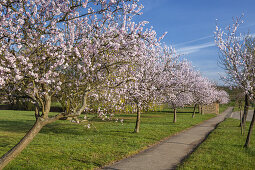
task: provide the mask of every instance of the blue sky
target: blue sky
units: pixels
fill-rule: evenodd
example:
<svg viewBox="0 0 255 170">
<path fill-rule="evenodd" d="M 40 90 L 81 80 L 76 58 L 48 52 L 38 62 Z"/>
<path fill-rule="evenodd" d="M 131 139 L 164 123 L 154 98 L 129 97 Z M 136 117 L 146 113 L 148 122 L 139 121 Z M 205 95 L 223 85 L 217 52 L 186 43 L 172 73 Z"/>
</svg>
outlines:
<svg viewBox="0 0 255 170">
<path fill-rule="evenodd" d="M 239 17 L 244 13 L 244 23 L 240 28 L 240 32 L 246 32 L 255 33 L 255 0 L 140 0 L 144 7 L 142 15 L 136 18 L 140 21 L 145 20 L 150 22 L 148 26 L 152 26 L 159 36 L 165 32 L 169 32 L 163 40 L 166 44 L 174 46 L 177 51 L 181 53 L 185 53 L 184 57 L 188 59 L 202 74 L 211 80 L 219 83 L 217 84 L 221 84 L 219 73 L 223 75 L 224 71 L 218 63 L 218 56 L 219 52 L 214 43 L 214 33 L 217 19 L 217 23 L 223 28 L 231 24 L 233 17 Z"/>
</svg>

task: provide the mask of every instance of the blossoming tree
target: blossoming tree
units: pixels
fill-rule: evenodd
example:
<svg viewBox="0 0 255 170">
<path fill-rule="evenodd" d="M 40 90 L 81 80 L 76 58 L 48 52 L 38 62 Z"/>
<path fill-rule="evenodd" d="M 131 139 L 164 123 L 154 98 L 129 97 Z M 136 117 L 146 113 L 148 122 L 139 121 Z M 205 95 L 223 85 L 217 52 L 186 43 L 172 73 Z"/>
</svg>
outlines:
<svg viewBox="0 0 255 170">
<path fill-rule="evenodd" d="M 97 89 L 109 86 L 116 86 L 126 81 L 121 77 L 127 69 L 122 67 L 133 64 L 139 58 L 141 49 L 146 46 L 146 42 L 151 39 L 150 31 L 143 31 L 144 22 L 136 24 L 132 21 L 132 17 L 140 12 L 142 6 L 138 6 L 135 0 L 131 1 L 111 0 L 107 1 L 103 0 L 90 1 L 86 0 L 23 0 L 19 1 L 13 0 L 4 0 L 0 2 L 0 10 L 1 14 L 0 23 L 0 88 L 7 88 L 12 85 L 12 90 L 18 96 L 30 99 L 36 105 L 35 115 L 36 121 L 34 125 L 21 141 L 9 151 L 0 158 L 0 169 L 4 167 L 22 151 L 32 140 L 42 127 L 63 117 L 74 117 L 80 115 L 86 109 L 88 97 Z M 54 116 L 50 117 L 49 115 L 51 100 L 54 95 L 63 106 L 65 111 Z"/>
<path fill-rule="evenodd" d="M 148 44 L 143 56 L 142 55 L 136 67 L 129 72 L 133 75 L 133 81 L 131 81 L 127 84 L 128 88 L 125 89 L 123 96 L 125 96 L 125 100 L 131 105 L 135 105 L 135 109 L 137 114 L 136 124 L 134 132 L 138 133 L 140 129 L 141 116 L 141 112 L 150 105 L 160 102 L 162 97 L 161 98 L 160 88 L 162 88 L 157 86 L 165 80 L 161 76 L 163 71 L 166 64 L 171 63 L 175 57 L 175 53 L 173 48 L 165 46 L 161 47 L 159 41 L 164 37 L 160 37 L 157 41 L 156 36 L 153 42 L 157 42 L 156 44 L 152 43 L 149 46 Z"/>
<path fill-rule="evenodd" d="M 164 97 L 164 102 L 166 103 L 174 109 L 174 117 L 173 122 L 175 123 L 177 120 L 177 113 L 176 109 L 180 107 L 184 107 L 185 105 L 189 105 L 193 103 L 195 99 L 194 93 L 195 91 L 196 84 L 201 83 L 197 81 L 196 82 L 197 72 L 191 64 L 191 63 L 186 60 L 185 60 L 175 63 L 172 67 L 168 67 L 165 71 L 164 77 L 165 81 L 165 84 L 162 89 L 162 93 Z"/>
<path fill-rule="evenodd" d="M 241 18 L 237 18 L 233 23 L 233 24 L 226 28 L 226 30 L 222 30 L 217 25 L 216 29 L 215 36 L 216 43 L 221 53 L 220 58 L 221 63 L 224 67 L 227 74 L 225 78 L 226 82 L 232 86 L 236 86 L 242 88 L 245 94 L 247 94 L 254 102 L 255 96 L 255 59 L 254 55 L 255 49 L 253 37 L 249 34 L 245 35 L 238 33 L 238 28 L 241 22 L 242 24 Z M 248 147 L 250 142 L 250 138 L 254 124 L 255 120 L 255 109 L 252 119 L 246 141 L 244 147 Z"/>
</svg>

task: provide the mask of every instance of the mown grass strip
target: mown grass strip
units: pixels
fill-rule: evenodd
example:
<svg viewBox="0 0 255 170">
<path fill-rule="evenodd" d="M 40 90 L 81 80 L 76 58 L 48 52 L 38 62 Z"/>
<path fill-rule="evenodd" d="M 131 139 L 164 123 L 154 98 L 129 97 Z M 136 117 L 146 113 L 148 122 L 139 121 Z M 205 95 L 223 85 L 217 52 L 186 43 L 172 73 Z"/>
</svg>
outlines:
<svg viewBox="0 0 255 170">
<path fill-rule="evenodd" d="M 221 123 L 209 136 L 204 143 L 199 146 L 196 151 L 191 154 L 178 168 L 179 169 L 239 169 L 255 169 L 255 132 L 253 131 L 251 144 L 249 149 L 242 148 L 245 142 L 246 135 L 242 136 L 239 125 L 241 121 L 230 118 Z M 247 124 L 246 130 L 249 126 L 249 122 Z"/>
<path fill-rule="evenodd" d="M 141 132 L 137 134 L 133 133 L 136 114 L 127 114 L 117 115 L 125 120 L 123 125 L 119 122 L 110 122 L 95 120 L 92 124 L 97 128 L 86 129 L 83 124 L 75 124 L 68 121 L 58 121 L 52 124 L 47 125 L 35 138 L 31 144 L 13 161 L 5 169 L 90 169 L 100 167 L 128 156 L 134 154 L 167 137 L 215 116 L 216 115 L 209 114 L 203 115 L 197 114 L 193 120 L 191 117 L 193 108 L 181 109 L 178 115 L 177 123 L 172 123 L 173 115 L 171 110 L 165 110 L 161 112 L 151 112 L 143 114 L 142 113 Z M 0 113 L 0 155 L 4 154 L 22 138 L 27 130 L 31 127 L 34 121 L 33 112 L 23 111 L 1 110 Z"/>
</svg>

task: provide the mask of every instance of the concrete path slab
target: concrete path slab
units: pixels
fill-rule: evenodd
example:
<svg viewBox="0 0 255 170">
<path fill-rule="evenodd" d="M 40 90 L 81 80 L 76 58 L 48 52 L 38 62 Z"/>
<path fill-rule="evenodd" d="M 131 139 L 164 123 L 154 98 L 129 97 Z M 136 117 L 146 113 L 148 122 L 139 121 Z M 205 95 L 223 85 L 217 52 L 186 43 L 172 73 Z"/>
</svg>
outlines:
<svg viewBox="0 0 255 170">
<path fill-rule="evenodd" d="M 239 119 L 240 121 L 240 111 L 236 111 L 238 112 L 233 112 L 230 116 L 230 118 Z M 251 121 L 252 119 L 253 113 L 254 111 L 253 110 L 249 110 L 248 113 L 247 117 L 247 121 Z M 243 110 L 242 113 L 243 115 Z"/>
<path fill-rule="evenodd" d="M 158 170 L 173 169 L 190 153 L 202 142 L 211 131 L 215 129 L 216 125 L 225 119 L 226 115 L 231 114 L 233 108 L 228 108 L 225 112 L 221 114 L 214 118 L 208 120 L 199 125 L 198 125 L 173 136 L 159 144 L 131 157 L 124 159 L 110 166 L 105 167 L 102 169 L 113 170 Z"/>
</svg>

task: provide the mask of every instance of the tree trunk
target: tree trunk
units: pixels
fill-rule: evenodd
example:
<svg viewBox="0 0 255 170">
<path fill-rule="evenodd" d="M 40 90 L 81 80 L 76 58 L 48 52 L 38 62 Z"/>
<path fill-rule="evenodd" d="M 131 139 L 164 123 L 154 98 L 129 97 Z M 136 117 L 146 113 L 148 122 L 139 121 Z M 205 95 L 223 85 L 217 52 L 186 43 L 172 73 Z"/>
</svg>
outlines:
<svg viewBox="0 0 255 170">
<path fill-rule="evenodd" d="M 200 108 L 201 110 L 200 114 L 201 112 L 201 115 L 205 114 L 203 112 L 203 108 L 202 104 Z"/>
<path fill-rule="evenodd" d="M 245 98 L 245 100 L 244 113 L 242 117 L 242 121 L 240 124 L 240 127 L 242 122 L 243 130 L 243 133 L 245 133 L 245 126 L 248 113 L 249 107 L 249 97 L 246 93 Z"/>
<path fill-rule="evenodd" d="M 177 112 L 175 107 L 174 109 L 174 116 L 173 123 L 176 123 L 177 119 L 177 113 L 175 112 Z"/>
<path fill-rule="evenodd" d="M 250 143 L 250 139 L 252 132 L 255 120 L 255 108 L 254 111 L 251 123 L 249 129 L 248 133 L 244 147 L 247 148 L 248 148 Z"/>
<path fill-rule="evenodd" d="M 195 116 L 196 108 L 197 104 L 194 105 L 193 115 L 192 113 L 192 118 L 196 117 Z"/>
<path fill-rule="evenodd" d="M 244 131 L 243 130 L 244 126 L 243 128 L 242 115 L 242 110 L 240 108 L 240 123 L 241 131 L 241 135 L 243 135 Z"/>
<path fill-rule="evenodd" d="M 33 126 L 27 133 L 20 141 L 20 142 L 13 147 L 13 148 L 3 155 L 0 159 L 0 169 L 2 169 L 11 161 L 28 145 L 39 132 L 46 123 L 45 123 L 39 119 L 38 118 Z"/>
<path fill-rule="evenodd" d="M 137 133 L 139 133 L 140 127 L 140 114 L 141 116 L 140 110 L 138 104 L 137 107 L 137 115 L 136 124 L 134 132 Z"/>
</svg>

